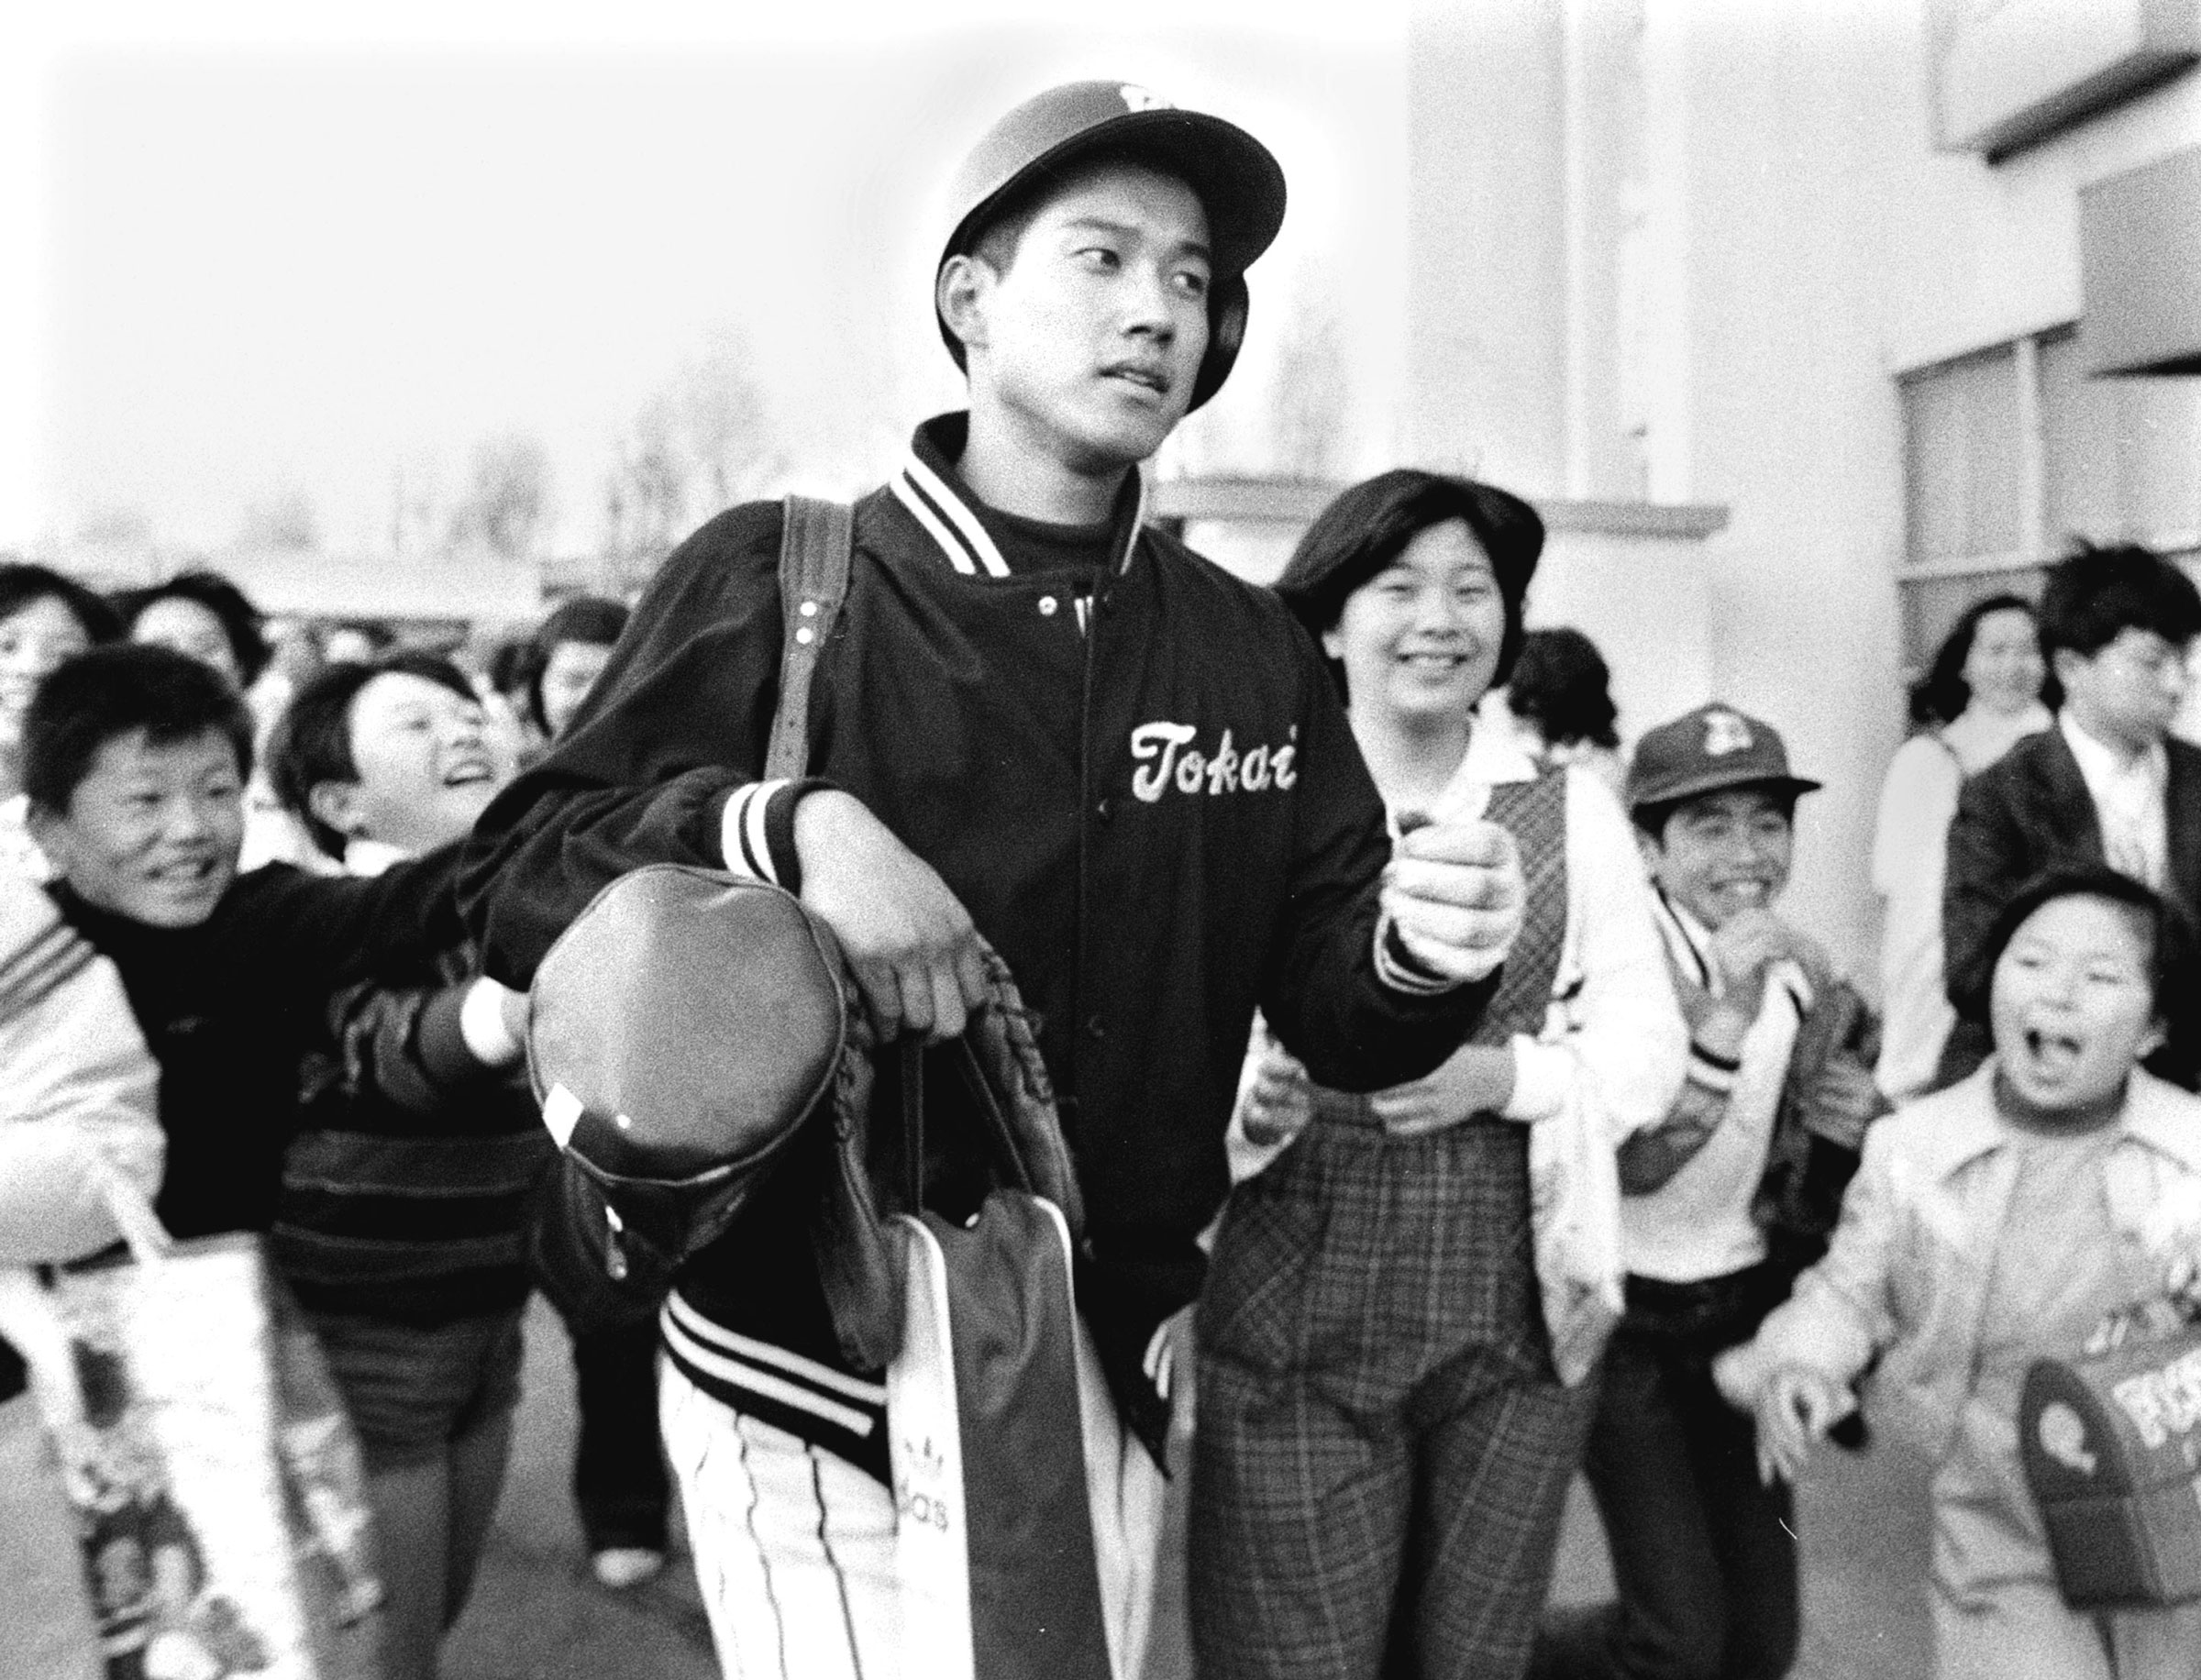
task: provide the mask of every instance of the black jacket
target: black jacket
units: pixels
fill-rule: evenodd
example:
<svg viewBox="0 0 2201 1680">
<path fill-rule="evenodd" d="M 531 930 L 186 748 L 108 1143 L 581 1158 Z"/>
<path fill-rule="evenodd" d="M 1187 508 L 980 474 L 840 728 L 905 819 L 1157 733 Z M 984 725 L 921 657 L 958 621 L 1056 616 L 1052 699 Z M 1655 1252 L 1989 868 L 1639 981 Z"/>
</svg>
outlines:
<svg viewBox="0 0 2201 1680">
<path fill-rule="evenodd" d="M 1986 1023 L 1977 1008 L 1985 989 L 1985 939 L 2000 910 L 2028 879 L 2052 866 L 2107 863 L 2098 817 L 2080 768 L 2059 726 L 2023 738 L 1998 761 L 1964 783 L 1948 836 L 1943 912 L 1947 989 L 1960 1016 L 1937 1076 L 1937 1088 L 1952 1083 L 1977 1067 L 1989 1050 Z M 2175 736 L 2166 738 L 2166 895 L 2191 919 L 2201 913 L 2201 749 Z M 2175 1023 L 2168 1061 L 2150 1060 L 2151 1069 L 2191 1089 L 2196 1045 L 2191 1044 L 2194 1022 Z"/>
<path fill-rule="evenodd" d="M 948 462 L 961 447 L 960 415 L 924 426 L 894 481 L 857 503 L 852 586 L 813 684 L 810 769 L 851 792 L 945 878 L 1043 1019 L 1041 1042 L 1086 1195 L 1090 1254 L 1080 1299 L 1107 1359 L 1195 1295 L 1204 1270 L 1196 1239 L 1228 1189 L 1223 1135 L 1255 1008 L 1323 1085 L 1363 1091 L 1416 1078 L 1440 1063 L 1481 1013 L 1489 983 L 1416 995 L 1378 976 L 1377 888 L 1388 851 L 1382 808 L 1315 647 L 1278 601 L 1138 523 L 1135 481 L 1119 514 L 1123 561 L 1102 572 L 1007 569 L 1014 524 L 968 498 Z M 730 796 L 758 775 L 775 703 L 781 636 L 778 503 L 753 503 L 721 514 L 687 541 L 660 572 L 571 734 L 486 813 L 462 872 L 461 892 L 492 977 L 523 986 L 549 943 L 608 879 L 645 861 L 724 862 L 720 826 Z M 827 1357 L 811 1286 L 773 1287 L 709 1307 L 747 1334 Z M 776 1233 L 777 1274 L 806 1252 Z"/>
<path fill-rule="evenodd" d="M 171 1232 L 179 1237 L 268 1229 L 274 1210 L 282 1156 L 297 1120 L 300 1055 L 314 1039 L 329 993 L 345 983 L 455 944 L 461 934 L 450 888 L 455 848 L 446 848 L 372 879 L 330 879 L 276 862 L 237 878 L 205 923 L 188 928 L 154 927 L 96 909 L 60 884 L 50 890 L 65 919 L 116 964 L 141 1032 L 160 1067 L 160 1118 L 167 1141 L 166 1167 L 155 1208 Z"/>
</svg>

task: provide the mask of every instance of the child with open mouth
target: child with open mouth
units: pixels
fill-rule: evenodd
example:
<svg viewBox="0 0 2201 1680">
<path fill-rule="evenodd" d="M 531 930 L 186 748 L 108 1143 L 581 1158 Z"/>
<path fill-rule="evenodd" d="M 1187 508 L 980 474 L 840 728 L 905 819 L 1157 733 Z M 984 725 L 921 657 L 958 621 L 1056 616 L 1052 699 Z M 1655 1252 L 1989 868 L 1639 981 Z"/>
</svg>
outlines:
<svg viewBox="0 0 2201 1680">
<path fill-rule="evenodd" d="M 2201 1101 L 2141 1069 L 2192 985 L 2193 941 L 2181 915 L 2144 885 L 2096 865 L 2043 875 L 2014 897 L 1992 929 L 1985 968 L 1994 1056 L 1969 1079 L 1909 1105 L 1871 1131 L 1830 1250 L 1750 1343 L 1723 1357 L 1715 1371 L 1731 1401 L 1756 1413 L 1761 1473 L 1793 1479 L 1819 1437 L 1856 1405 L 1851 1387 L 1877 1355 L 1876 1410 L 1930 1462 L 1934 1531 L 1931 1590 L 1938 1676 L 2165 1676 L 2201 1674 L 2201 1606 L 2081 1614 L 2062 1601 L 2039 1512 L 2023 1479 L 2016 1431 L 2019 1388 L 2034 1359 L 2079 1354 L 2102 1320 L 2165 1295 L 2201 1237 Z"/>
</svg>

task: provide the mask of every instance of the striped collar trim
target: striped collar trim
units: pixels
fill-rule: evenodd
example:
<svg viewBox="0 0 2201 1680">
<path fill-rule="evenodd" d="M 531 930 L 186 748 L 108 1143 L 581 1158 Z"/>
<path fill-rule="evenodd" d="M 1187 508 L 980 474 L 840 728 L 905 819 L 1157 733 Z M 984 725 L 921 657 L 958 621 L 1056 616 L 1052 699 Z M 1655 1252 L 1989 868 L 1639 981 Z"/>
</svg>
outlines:
<svg viewBox="0 0 2201 1680">
<path fill-rule="evenodd" d="M 1662 886 L 1653 882 L 1654 917 L 1674 964 L 1692 978 L 1698 988 L 1715 997 L 1726 996 L 1725 980 L 1712 955 L 1712 934 L 1693 915 L 1668 897 Z M 1777 983 L 1787 994 L 1800 1017 L 1816 1004 L 1816 987 L 1801 965 L 1791 958 L 1781 958 L 1769 968 L 1767 996 L 1772 996 L 1772 985 Z"/>
<path fill-rule="evenodd" d="M 914 444 L 910 447 L 887 486 L 932 539 L 957 572 L 969 576 L 1009 578 L 1012 569 L 979 518 L 949 478 L 926 462 Z M 1136 498 L 1117 570 L 1119 576 L 1129 569 L 1144 524 L 1147 492 L 1144 473 L 1132 470 Z"/>
<path fill-rule="evenodd" d="M 998 547 L 975 514 L 937 473 L 912 449 L 908 451 L 890 483 L 890 490 L 935 542 L 957 572 L 1005 579 L 1011 570 Z"/>
</svg>

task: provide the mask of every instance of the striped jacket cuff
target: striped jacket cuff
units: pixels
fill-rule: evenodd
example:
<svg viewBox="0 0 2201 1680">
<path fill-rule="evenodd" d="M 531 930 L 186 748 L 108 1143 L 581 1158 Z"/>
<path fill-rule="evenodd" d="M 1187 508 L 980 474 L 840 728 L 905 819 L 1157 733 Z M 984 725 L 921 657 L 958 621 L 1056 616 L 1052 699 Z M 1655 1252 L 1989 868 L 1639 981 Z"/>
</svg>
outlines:
<svg viewBox="0 0 2201 1680">
<path fill-rule="evenodd" d="M 721 816 L 720 846 L 724 868 L 736 876 L 767 881 L 799 894 L 802 876 L 793 836 L 794 812 L 802 796 L 833 786 L 819 779 L 773 779 L 736 787 L 728 798 Z"/>
<path fill-rule="evenodd" d="M 1375 940 L 1375 970 L 1379 980 L 1393 990 L 1415 996 L 1437 996 L 1452 990 L 1462 982 L 1432 972 L 1410 950 L 1392 918 L 1387 913 L 1379 919 Z"/>
</svg>

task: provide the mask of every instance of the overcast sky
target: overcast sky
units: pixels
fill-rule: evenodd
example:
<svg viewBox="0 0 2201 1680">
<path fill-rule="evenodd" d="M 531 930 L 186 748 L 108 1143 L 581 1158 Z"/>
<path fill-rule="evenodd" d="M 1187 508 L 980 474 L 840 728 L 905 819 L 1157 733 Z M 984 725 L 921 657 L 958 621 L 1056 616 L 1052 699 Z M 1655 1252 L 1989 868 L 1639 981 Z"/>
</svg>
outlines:
<svg viewBox="0 0 2201 1680">
<path fill-rule="evenodd" d="M 1120 76 L 1244 123 L 1278 152 L 1293 193 L 1284 239 L 1254 272 L 1254 335 L 1246 363 L 1187 448 L 1211 464 L 1259 464 L 1279 331 L 1291 317 L 1338 319 L 1358 443 L 1372 457 L 1395 381 L 1403 268 L 1403 18 L 1394 0 L 1341 6 L 1112 5 L 1110 31 L 1052 21 L 1094 11 L 957 3 L 945 6 L 324 7 L 304 21 L 267 8 L 197 6 L 182 31 L 160 8 L 91 6 L 0 45 L 0 544 L 37 544 L 116 514 L 141 514 L 170 545 L 218 547 L 255 506 L 305 496 L 331 548 L 387 547 L 395 475 L 454 488 L 478 439 L 517 428 L 550 447 L 560 547 L 586 545 L 601 528 L 602 479 L 616 440 L 642 403 L 713 343 L 747 347 L 789 479 L 804 487 L 850 492 L 875 476 L 916 417 L 954 402 L 957 382 L 933 331 L 927 293 L 946 174 L 988 119 L 1032 91 L 1078 75 Z"/>
</svg>

